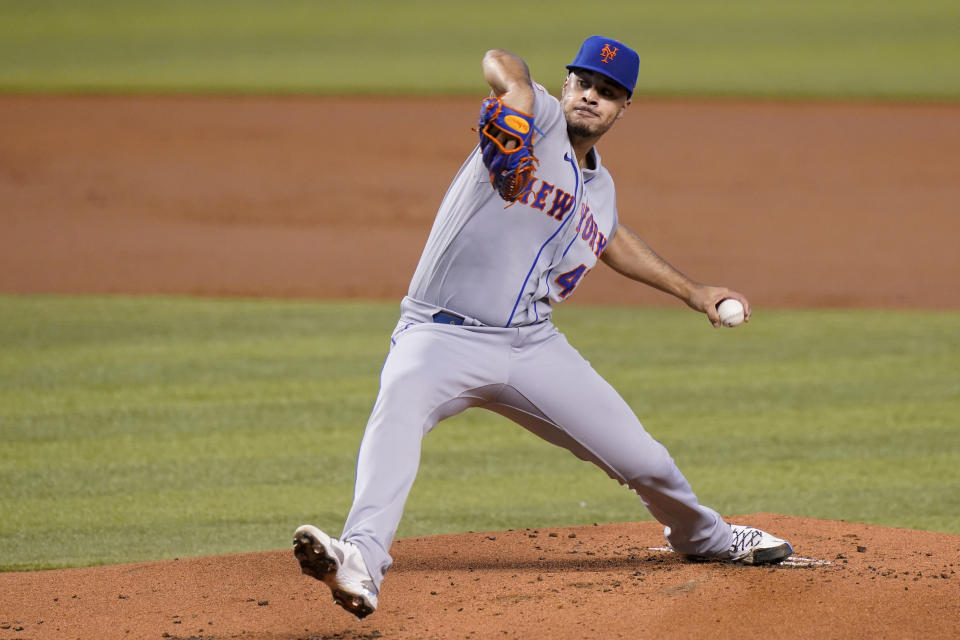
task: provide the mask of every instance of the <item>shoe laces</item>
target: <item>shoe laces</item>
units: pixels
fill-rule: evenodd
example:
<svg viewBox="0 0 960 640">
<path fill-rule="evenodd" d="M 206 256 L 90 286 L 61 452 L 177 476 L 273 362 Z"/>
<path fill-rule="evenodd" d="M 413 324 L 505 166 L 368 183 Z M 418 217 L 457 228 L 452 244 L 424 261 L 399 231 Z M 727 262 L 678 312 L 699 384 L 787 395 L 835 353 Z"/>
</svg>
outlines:
<svg viewBox="0 0 960 640">
<path fill-rule="evenodd" d="M 757 529 L 750 527 L 746 527 L 740 528 L 736 527 L 732 527 L 733 539 L 730 550 L 732 554 L 736 554 L 751 548 L 757 545 L 761 542 L 763 534 Z"/>
</svg>

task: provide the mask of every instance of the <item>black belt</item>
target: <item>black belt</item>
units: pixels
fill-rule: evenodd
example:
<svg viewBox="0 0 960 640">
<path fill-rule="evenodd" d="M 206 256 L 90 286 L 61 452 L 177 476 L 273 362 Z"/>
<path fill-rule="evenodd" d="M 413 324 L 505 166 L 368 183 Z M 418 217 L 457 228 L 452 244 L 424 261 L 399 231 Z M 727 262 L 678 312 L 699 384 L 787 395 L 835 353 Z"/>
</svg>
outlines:
<svg viewBox="0 0 960 640">
<path fill-rule="evenodd" d="M 439 311 L 432 316 L 433 322 L 435 323 L 455 325 L 463 325 L 465 320 L 463 317 L 443 311 Z"/>
</svg>

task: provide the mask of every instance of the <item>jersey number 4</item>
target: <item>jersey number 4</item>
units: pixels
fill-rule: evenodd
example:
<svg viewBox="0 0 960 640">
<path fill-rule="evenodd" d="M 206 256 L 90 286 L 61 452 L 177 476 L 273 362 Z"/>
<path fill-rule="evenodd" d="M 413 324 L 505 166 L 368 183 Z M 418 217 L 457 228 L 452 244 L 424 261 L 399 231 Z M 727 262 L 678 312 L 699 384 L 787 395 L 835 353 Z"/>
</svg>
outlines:
<svg viewBox="0 0 960 640">
<path fill-rule="evenodd" d="M 559 294 L 562 299 L 567 297 L 576 287 L 582 277 L 588 270 L 586 266 L 582 264 L 575 268 L 558 276 L 554 281 L 562 288 Z"/>
</svg>

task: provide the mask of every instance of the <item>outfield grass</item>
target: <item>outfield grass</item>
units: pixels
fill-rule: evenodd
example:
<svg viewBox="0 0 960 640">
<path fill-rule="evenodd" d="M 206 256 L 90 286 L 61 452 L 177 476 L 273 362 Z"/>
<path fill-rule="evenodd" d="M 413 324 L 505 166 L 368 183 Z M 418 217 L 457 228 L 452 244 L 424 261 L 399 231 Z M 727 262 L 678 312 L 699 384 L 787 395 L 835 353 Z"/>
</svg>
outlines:
<svg viewBox="0 0 960 640">
<path fill-rule="evenodd" d="M 131 298 L 0 296 L 0 569 L 34 569 L 284 548 L 293 529 L 306 520 L 338 533 L 351 499 L 355 455 L 395 319 L 396 304 Z M 649 430 L 671 450 L 704 501 L 726 514 L 767 511 L 960 533 L 960 429 L 957 312 L 757 311 L 749 327 L 713 331 L 699 316 L 684 310 L 566 307 L 558 310 L 558 325 L 635 408 Z M 499 417 L 476 409 L 444 423 L 426 439 L 420 476 L 410 499 L 399 536 L 649 519 L 636 497 L 591 466 L 531 436 Z"/>
<path fill-rule="evenodd" d="M 750 0 L 644 1 L 610 0 L 597 4 L 566 0 L 545 3 L 492 0 L 481 5 L 467 0 L 398 1 L 394 0 L 165 0 L 0 0 L 0 91 L 319 93 L 484 93 L 478 62 L 486 48 L 505 47 L 527 58 L 536 77 L 553 89 L 558 83 L 582 38 L 597 32 L 623 40 L 638 49 L 642 58 L 638 94 L 769 96 L 834 96 L 940 99 L 960 98 L 960 4 L 953 0 L 822 1 Z"/>
</svg>

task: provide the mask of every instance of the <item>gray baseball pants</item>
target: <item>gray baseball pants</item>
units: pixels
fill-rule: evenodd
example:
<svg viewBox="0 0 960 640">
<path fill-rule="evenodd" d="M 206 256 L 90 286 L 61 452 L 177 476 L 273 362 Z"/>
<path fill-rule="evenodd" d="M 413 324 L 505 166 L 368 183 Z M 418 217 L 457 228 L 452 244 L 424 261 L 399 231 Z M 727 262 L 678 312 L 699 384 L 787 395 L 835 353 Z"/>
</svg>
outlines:
<svg viewBox="0 0 960 640">
<path fill-rule="evenodd" d="M 717 512 L 700 504 L 688 483 L 664 447 L 646 432 L 629 406 L 549 321 L 524 327 L 506 328 L 485 327 L 467 318 L 463 326 L 434 323 L 424 304 L 405 300 L 400 321 L 391 339 L 391 348 L 383 369 L 379 393 L 364 434 L 358 455 L 354 499 L 341 538 L 358 546 L 377 589 L 392 562 L 389 550 L 419 466 L 422 438 L 440 421 L 472 407 L 482 407 L 509 418 L 540 437 L 602 468 L 610 477 L 634 490 L 654 517 L 669 528 L 668 541 L 678 553 L 712 556 L 729 548 L 732 534 Z"/>
</svg>

